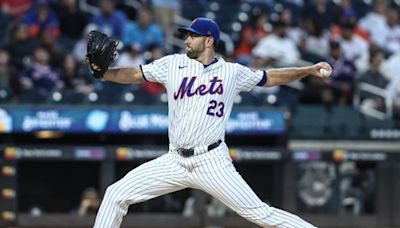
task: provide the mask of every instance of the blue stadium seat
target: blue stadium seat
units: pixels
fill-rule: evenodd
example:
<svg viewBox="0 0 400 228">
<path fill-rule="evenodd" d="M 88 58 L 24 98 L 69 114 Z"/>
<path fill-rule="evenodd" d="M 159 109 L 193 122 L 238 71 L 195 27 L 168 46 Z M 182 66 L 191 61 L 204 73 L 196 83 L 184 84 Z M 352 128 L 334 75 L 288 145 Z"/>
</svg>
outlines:
<svg viewBox="0 0 400 228">
<path fill-rule="evenodd" d="M 362 124 L 368 129 L 366 130 L 377 129 L 391 129 L 395 128 L 395 121 L 392 119 L 390 119 L 380 120 L 364 116 L 362 119 Z"/>
<path fill-rule="evenodd" d="M 24 91 L 20 94 L 19 94 L 17 98 L 17 102 L 21 104 L 43 104 L 47 103 L 50 94 L 49 92 L 38 89 L 31 89 L 33 90 L 28 90 Z"/>
<path fill-rule="evenodd" d="M 327 138 L 331 137 L 327 134 L 327 126 L 329 122 L 327 110 L 323 106 L 319 105 L 298 105 L 292 113 L 291 119 L 289 123 L 289 128 L 291 137 L 296 138 L 319 139 L 323 138 Z"/>
<path fill-rule="evenodd" d="M 97 84 L 97 87 L 93 93 L 87 95 L 86 100 L 85 98 L 86 103 L 93 104 L 102 104 L 107 105 L 120 104 L 121 100 L 121 97 L 123 93 L 129 86 L 129 85 L 120 84 L 107 81 L 103 81 L 103 82 Z"/>
<path fill-rule="evenodd" d="M 9 103 L 13 97 L 13 92 L 8 89 L 4 88 L 0 88 L 0 104 Z"/>
<path fill-rule="evenodd" d="M 85 94 L 76 92 L 68 89 L 65 89 L 61 90 L 55 91 L 51 93 L 51 97 L 49 99 L 49 103 L 54 104 L 79 104 L 83 102 L 85 98 Z"/>
<path fill-rule="evenodd" d="M 243 92 L 239 94 L 235 103 L 240 106 L 258 106 L 265 105 L 267 104 L 265 96 L 261 94 L 255 94 L 247 92 Z"/>
<path fill-rule="evenodd" d="M 362 126 L 362 115 L 355 109 L 351 107 L 345 106 L 335 106 L 331 109 L 329 120 L 330 120 L 329 127 L 330 132 L 334 138 L 340 138 L 353 139 L 361 137 L 363 135 Z"/>
</svg>

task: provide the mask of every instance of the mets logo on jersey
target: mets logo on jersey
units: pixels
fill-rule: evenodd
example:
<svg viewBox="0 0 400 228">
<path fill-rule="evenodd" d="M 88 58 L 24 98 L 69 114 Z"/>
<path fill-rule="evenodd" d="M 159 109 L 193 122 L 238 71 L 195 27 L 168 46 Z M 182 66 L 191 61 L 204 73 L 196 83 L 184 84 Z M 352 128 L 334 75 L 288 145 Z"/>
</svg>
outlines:
<svg viewBox="0 0 400 228">
<path fill-rule="evenodd" d="M 207 85 L 205 84 L 201 84 L 196 88 L 195 89 L 193 85 L 197 78 L 196 76 L 192 77 L 185 77 L 183 78 L 180 86 L 178 91 L 174 93 L 174 98 L 175 100 L 179 99 L 183 99 L 185 96 L 190 97 L 194 96 L 195 95 L 200 95 L 202 96 L 208 94 L 222 94 L 223 92 L 223 88 L 222 79 L 218 79 L 218 77 L 215 77 L 208 82 L 211 82 Z"/>
</svg>

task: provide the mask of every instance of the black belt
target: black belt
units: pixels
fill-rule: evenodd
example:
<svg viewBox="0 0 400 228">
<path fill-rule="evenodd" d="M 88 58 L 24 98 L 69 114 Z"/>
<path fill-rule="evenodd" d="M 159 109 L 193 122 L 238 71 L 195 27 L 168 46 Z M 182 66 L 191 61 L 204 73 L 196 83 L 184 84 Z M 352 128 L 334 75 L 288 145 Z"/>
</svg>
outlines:
<svg viewBox="0 0 400 228">
<path fill-rule="evenodd" d="M 185 157 L 189 157 L 194 155 L 194 148 L 187 149 L 181 148 L 180 148 L 176 150 L 181 156 Z M 221 144 L 222 140 L 218 140 L 218 141 L 212 144 L 208 145 L 207 150 L 209 151 L 216 148 Z"/>
</svg>

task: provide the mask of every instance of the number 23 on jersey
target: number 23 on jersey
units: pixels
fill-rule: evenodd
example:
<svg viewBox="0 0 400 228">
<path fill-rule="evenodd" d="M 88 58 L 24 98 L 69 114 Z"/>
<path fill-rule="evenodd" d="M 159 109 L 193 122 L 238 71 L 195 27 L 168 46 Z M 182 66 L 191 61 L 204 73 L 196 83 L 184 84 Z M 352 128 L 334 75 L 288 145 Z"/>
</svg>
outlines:
<svg viewBox="0 0 400 228">
<path fill-rule="evenodd" d="M 219 102 L 215 100 L 211 100 L 209 103 L 209 105 L 207 111 L 207 115 L 221 117 L 224 115 L 224 106 L 225 106 L 223 102 Z"/>
</svg>

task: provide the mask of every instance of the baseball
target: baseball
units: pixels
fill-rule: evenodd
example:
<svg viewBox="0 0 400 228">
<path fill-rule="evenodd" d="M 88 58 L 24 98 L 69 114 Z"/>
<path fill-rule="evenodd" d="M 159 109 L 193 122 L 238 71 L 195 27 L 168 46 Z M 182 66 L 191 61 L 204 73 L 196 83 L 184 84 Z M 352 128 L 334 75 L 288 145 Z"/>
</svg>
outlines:
<svg viewBox="0 0 400 228">
<path fill-rule="evenodd" d="M 322 68 L 319 70 L 321 75 L 326 78 L 330 76 L 331 72 L 330 70 L 327 70 L 323 68 Z"/>
</svg>

